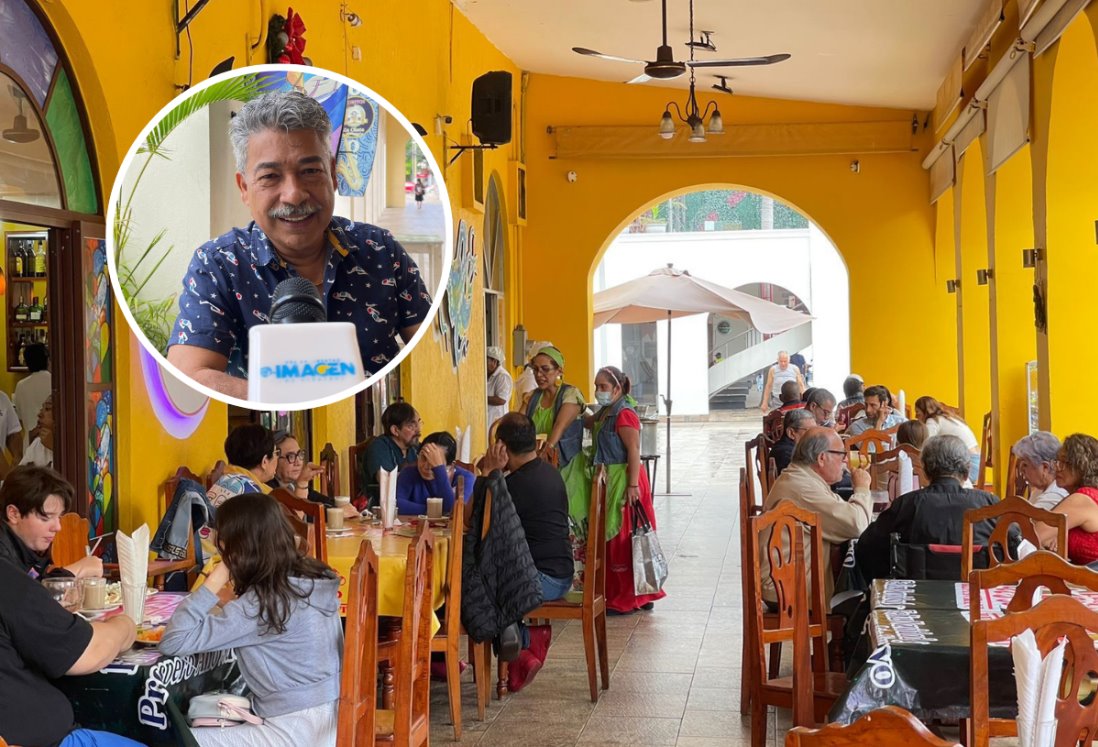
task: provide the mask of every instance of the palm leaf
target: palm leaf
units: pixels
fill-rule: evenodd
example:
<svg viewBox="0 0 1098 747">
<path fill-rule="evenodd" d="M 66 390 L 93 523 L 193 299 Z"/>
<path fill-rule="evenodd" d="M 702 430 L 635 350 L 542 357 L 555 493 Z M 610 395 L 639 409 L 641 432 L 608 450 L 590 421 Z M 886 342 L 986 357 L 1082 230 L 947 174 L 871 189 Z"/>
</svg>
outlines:
<svg viewBox="0 0 1098 747">
<path fill-rule="evenodd" d="M 263 92 L 263 84 L 255 73 L 221 81 L 207 87 L 193 95 L 165 114 L 149 134 L 138 153 L 156 153 L 170 133 L 194 113 L 213 103 L 221 101 L 240 101 L 245 102 L 255 98 Z"/>
</svg>

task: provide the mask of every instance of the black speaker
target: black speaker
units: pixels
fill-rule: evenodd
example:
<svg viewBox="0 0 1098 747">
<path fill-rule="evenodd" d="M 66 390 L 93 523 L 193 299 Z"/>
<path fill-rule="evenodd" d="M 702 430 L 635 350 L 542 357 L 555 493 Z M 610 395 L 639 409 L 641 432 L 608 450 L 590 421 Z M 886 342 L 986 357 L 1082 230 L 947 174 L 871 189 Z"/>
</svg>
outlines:
<svg viewBox="0 0 1098 747">
<path fill-rule="evenodd" d="M 482 144 L 491 145 L 501 145 L 511 142 L 511 104 L 512 74 L 506 71 L 492 71 L 477 78 L 473 81 L 471 107 L 472 131 Z"/>
</svg>

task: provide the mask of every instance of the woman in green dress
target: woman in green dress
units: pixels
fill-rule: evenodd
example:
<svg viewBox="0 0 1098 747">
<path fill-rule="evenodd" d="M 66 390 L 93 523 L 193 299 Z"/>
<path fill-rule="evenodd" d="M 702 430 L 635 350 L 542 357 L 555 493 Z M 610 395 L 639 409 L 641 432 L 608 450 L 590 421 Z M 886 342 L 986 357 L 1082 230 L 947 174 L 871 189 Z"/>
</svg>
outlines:
<svg viewBox="0 0 1098 747">
<path fill-rule="evenodd" d="M 534 423 L 538 434 L 546 437 L 542 450 L 552 448 L 558 452 L 558 468 L 564 470 L 580 451 L 582 445 L 583 425 L 580 415 L 586 404 L 578 388 L 563 382 L 564 357 L 556 347 L 545 346 L 536 353 L 531 363 L 537 388 L 531 395 L 525 413 Z"/>
</svg>

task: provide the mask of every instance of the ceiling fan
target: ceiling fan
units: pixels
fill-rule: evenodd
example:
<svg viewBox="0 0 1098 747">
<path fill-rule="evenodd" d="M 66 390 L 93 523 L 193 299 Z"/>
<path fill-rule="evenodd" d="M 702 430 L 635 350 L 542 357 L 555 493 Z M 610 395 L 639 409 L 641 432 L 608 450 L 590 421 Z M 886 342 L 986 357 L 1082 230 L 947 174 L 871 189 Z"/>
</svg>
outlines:
<svg viewBox="0 0 1098 747">
<path fill-rule="evenodd" d="M 652 79 L 659 79 L 663 80 L 676 78 L 684 74 L 688 68 L 757 66 L 774 64 L 789 59 L 791 55 L 786 53 L 764 56 L 726 59 L 722 60 L 680 61 L 675 60 L 673 49 L 667 42 L 667 0 L 661 0 L 662 10 L 662 44 L 657 48 L 655 60 L 646 61 L 606 54 L 591 49 L 580 47 L 572 47 L 573 51 L 579 54 L 614 61 L 644 64 L 644 74 L 628 82 L 639 83 Z M 696 46 L 706 49 L 706 44 L 696 43 L 693 38 L 693 3 L 691 0 L 690 15 L 691 39 L 689 43 L 692 49 Z M 706 37 L 703 42 L 710 42 Z"/>
</svg>

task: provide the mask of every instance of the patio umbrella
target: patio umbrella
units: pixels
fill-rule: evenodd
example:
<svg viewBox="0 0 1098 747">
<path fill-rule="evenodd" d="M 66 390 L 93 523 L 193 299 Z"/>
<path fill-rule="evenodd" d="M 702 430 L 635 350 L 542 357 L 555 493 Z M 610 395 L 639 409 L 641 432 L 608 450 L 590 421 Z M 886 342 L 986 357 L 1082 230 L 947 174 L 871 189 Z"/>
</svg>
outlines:
<svg viewBox="0 0 1098 747">
<path fill-rule="evenodd" d="M 594 327 L 609 323 L 625 324 L 644 323 L 668 319 L 667 394 L 664 398 L 667 413 L 666 450 L 666 492 L 670 494 L 671 476 L 670 419 L 672 409 L 671 390 L 671 319 L 702 313 L 718 313 L 730 318 L 747 320 L 763 334 L 777 334 L 811 321 L 810 315 L 696 277 L 669 264 L 644 276 L 594 294 Z"/>
</svg>

